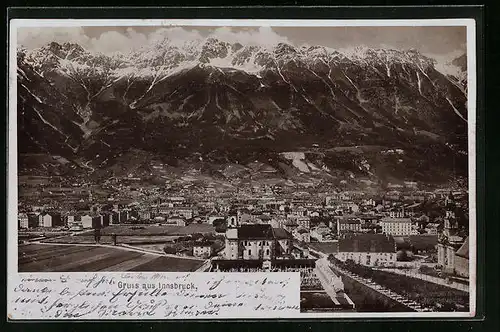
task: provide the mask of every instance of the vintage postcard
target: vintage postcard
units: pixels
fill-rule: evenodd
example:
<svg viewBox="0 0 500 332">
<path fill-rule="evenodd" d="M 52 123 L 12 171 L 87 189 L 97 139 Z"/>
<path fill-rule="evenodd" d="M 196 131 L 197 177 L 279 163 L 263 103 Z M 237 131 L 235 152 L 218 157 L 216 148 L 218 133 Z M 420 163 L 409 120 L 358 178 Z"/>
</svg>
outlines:
<svg viewBox="0 0 500 332">
<path fill-rule="evenodd" d="M 428 20 L 15 20 L 10 23 L 8 184 L 8 317 L 13 320 L 180 319 L 431 317 L 474 317 L 476 307 L 475 128 L 476 124 L 475 21 L 470 19 Z"/>
</svg>

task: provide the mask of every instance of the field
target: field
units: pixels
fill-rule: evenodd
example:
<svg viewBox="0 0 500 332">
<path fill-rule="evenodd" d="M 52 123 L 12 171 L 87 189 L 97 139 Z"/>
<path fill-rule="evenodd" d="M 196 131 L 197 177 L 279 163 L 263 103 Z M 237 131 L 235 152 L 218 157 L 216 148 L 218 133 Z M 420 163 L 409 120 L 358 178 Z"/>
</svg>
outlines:
<svg viewBox="0 0 500 332">
<path fill-rule="evenodd" d="M 200 260 L 186 259 L 154 255 L 145 253 L 101 246 L 29 244 L 19 246 L 18 257 L 18 268 L 19 272 L 86 272 L 109 271 L 139 271 L 146 272 L 150 271 L 165 272 L 169 272 L 178 271 L 183 272 L 194 271 L 204 263 Z"/>
<path fill-rule="evenodd" d="M 149 236 L 117 236 L 117 243 L 132 244 L 149 244 L 158 243 L 163 244 L 179 237 L 180 236 Z M 67 236 L 43 240 L 42 242 L 46 243 L 50 243 L 87 244 L 95 244 L 94 235 L 87 235 Z M 113 240 L 111 236 L 107 235 L 108 236 L 101 236 L 100 241 L 101 244 L 112 244 Z"/>
<path fill-rule="evenodd" d="M 101 232 L 102 235 L 108 235 L 115 234 L 119 236 L 146 236 L 169 235 L 181 229 L 183 226 L 169 225 L 162 225 L 162 226 L 146 224 L 137 224 L 133 225 L 127 224 L 120 224 L 118 225 L 111 225 L 102 229 Z M 94 231 L 90 231 L 91 235 Z"/>
<path fill-rule="evenodd" d="M 121 224 L 119 225 L 111 225 L 102 229 L 101 231 L 101 235 L 108 235 L 115 234 L 119 236 L 139 236 L 178 235 L 184 235 L 198 233 L 208 233 L 215 232 L 215 228 L 211 225 L 207 224 L 191 224 L 186 226 L 166 225 L 136 224 L 132 225 L 128 224 Z M 82 236 L 92 234 L 92 230 L 88 232 L 81 233 Z"/>
<path fill-rule="evenodd" d="M 159 243 L 155 244 L 139 244 L 134 246 L 142 249 L 155 251 L 162 252 L 163 254 L 165 245 L 164 243 Z"/>
<path fill-rule="evenodd" d="M 148 224 L 140 225 L 129 225 L 122 224 L 120 225 L 111 225 L 101 230 L 101 235 L 100 244 L 113 244 L 112 234 L 117 234 L 117 243 L 132 244 L 164 244 L 172 241 L 182 236 L 198 233 L 214 233 L 215 229 L 212 225 L 206 224 L 191 224 L 186 226 L 166 225 L 152 225 Z M 63 233 L 57 233 L 62 236 L 55 238 L 48 238 L 42 241 L 46 243 L 87 244 L 95 244 L 93 229 L 73 235 L 66 235 Z"/>
</svg>

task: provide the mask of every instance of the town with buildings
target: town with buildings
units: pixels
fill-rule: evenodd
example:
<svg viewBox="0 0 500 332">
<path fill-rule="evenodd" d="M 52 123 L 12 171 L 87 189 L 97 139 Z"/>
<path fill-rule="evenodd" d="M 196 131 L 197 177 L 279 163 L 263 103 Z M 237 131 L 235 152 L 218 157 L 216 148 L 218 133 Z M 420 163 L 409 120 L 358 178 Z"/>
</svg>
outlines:
<svg viewBox="0 0 500 332">
<path fill-rule="evenodd" d="M 416 190 L 414 184 L 379 193 L 310 187 L 267 185 L 239 186 L 230 190 L 210 184 L 206 186 L 192 185 L 139 186 L 135 181 L 127 178 L 99 186 L 100 191 L 76 184 L 68 189 L 31 181 L 41 195 L 20 199 L 18 220 L 19 266 L 20 272 L 43 271 L 215 271 L 219 272 L 292 271 L 301 273 L 301 307 L 303 311 L 467 311 L 469 304 L 468 288 L 469 276 L 468 192 L 454 188 L 442 188 L 431 190 Z M 87 245 L 89 250 L 82 251 L 83 245 Z M 101 188 L 120 188 L 114 191 Z"/>
</svg>

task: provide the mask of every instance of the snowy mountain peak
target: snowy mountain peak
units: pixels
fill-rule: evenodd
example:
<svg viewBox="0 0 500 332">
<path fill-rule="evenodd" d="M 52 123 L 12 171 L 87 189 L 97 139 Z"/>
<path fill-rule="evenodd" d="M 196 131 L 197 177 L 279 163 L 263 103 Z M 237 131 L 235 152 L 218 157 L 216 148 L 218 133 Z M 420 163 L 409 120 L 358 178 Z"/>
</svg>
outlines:
<svg viewBox="0 0 500 332">
<path fill-rule="evenodd" d="M 409 167 L 421 178 L 425 178 L 436 163 L 445 164 L 459 157 L 455 152 L 466 149 L 467 110 L 466 97 L 460 84 L 436 70 L 434 60 L 414 50 L 401 51 L 388 49 L 357 48 L 349 50 L 336 50 L 323 46 L 277 43 L 264 46 L 226 41 L 214 38 L 184 41 L 173 40 L 166 36 L 156 43 L 124 53 L 97 54 L 70 43 L 61 44 L 53 43 L 32 51 L 19 50 L 18 65 L 18 112 L 24 152 L 42 151 L 90 160 L 98 155 L 112 163 L 118 153 L 132 148 L 171 157 L 179 162 L 197 152 L 210 162 L 236 161 L 243 164 L 259 155 L 278 169 L 284 162 L 304 166 L 301 171 L 315 173 L 315 167 L 323 169 L 365 169 L 369 165 L 368 171 L 382 177 L 407 175 Z M 370 148 L 359 155 L 357 146 L 399 147 L 408 152 L 403 162 L 380 156 Z M 309 152 L 310 146 L 320 143 L 326 148 L 324 158 Z M 303 154 L 291 156 L 278 153 L 294 150 Z M 41 130 L 48 139 L 43 141 L 36 140 Z M 419 162 L 425 154 L 428 164 Z M 335 150 L 341 146 L 353 148 Z"/>
<path fill-rule="evenodd" d="M 327 65 L 333 60 L 345 62 L 354 62 L 362 65 L 379 66 L 384 66 L 386 73 L 390 76 L 391 67 L 396 64 L 416 65 L 423 70 L 434 66 L 435 61 L 414 50 L 403 51 L 388 49 L 374 49 L 363 47 L 336 50 L 327 47 L 315 45 L 304 45 L 297 47 L 288 43 L 280 42 L 270 48 L 262 46 L 250 45 L 244 45 L 238 42 L 232 43 L 211 37 L 206 39 L 181 41 L 171 39 L 166 35 L 152 43 L 124 54 L 116 53 L 107 55 L 101 54 L 94 54 L 77 44 L 71 43 L 60 44 L 53 42 L 45 46 L 27 53 L 27 60 L 35 69 L 41 73 L 63 67 L 106 67 L 116 71 L 115 76 L 122 76 L 124 72 L 131 73 L 135 71 L 137 75 L 152 76 L 154 71 L 163 70 L 173 70 L 177 67 L 184 67 L 196 62 L 217 67 L 230 68 L 254 73 L 267 68 L 271 69 L 291 63 L 297 67 L 306 67 L 312 64 L 321 63 L 321 66 Z"/>
</svg>

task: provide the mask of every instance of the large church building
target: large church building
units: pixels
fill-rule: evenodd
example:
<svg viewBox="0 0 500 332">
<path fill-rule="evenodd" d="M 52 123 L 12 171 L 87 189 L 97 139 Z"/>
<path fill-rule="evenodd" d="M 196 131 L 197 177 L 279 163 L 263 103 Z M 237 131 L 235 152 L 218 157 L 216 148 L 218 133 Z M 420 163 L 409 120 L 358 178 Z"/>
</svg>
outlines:
<svg viewBox="0 0 500 332">
<path fill-rule="evenodd" d="M 241 259 L 248 260 L 273 260 L 277 258 L 284 257 L 291 254 L 292 242 L 292 235 L 283 229 L 275 228 L 268 224 L 246 224 L 240 225 L 236 215 L 230 215 L 227 220 L 227 227 L 225 239 L 225 258 L 231 260 Z"/>
</svg>

